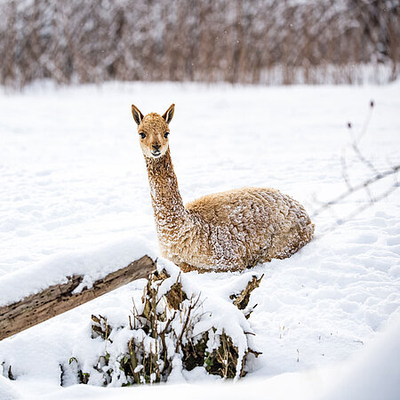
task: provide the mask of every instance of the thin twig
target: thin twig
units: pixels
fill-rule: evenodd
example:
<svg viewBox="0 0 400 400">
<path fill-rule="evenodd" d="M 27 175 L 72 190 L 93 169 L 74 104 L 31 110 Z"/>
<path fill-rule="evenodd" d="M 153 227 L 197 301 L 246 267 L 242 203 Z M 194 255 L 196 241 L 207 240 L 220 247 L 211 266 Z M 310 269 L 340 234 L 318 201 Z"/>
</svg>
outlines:
<svg viewBox="0 0 400 400">
<path fill-rule="evenodd" d="M 176 345 L 175 351 L 178 352 L 179 348 L 180 344 L 181 345 L 184 333 L 186 330 L 190 319 L 190 315 L 192 311 L 197 305 L 200 299 L 200 294 L 199 294 L 195 302 L 190 304 L 188 308 L 188 311 L 184 324 Z M 193 301 L 193 296 L 192 299 L 191 301 Z"/>
<path fill-rule="evenodd" d="M 370 103 L 369 111 L 362 127 L 359 135 L 357 138 L 357 142 L 361 142 L 360 141 L 365 135 L 368 130 L 368 127 L 370 123 L 373 112 L 373 111 L 375 104 L 373 100 L 371 100 Z"/>
<path fill-rule="evenodd" d="M 347 173 L 347 167 L 345 155 L 342 155 L 341 159 L 342 175 L 343 178 L 349 190 L 353 189 L 352 188 L 352 186 L 350 182 L 349 177 Z"/>
<path fill-rule="evenodd" d="M 358 144 L 354 141 L 352 144 L 352 148 L 362 163 L 364 163 L 373 173 L 377 174 L 379 173 L 378 171 L 372 163 L 367 159 L 365 157 L 361 152 L 361 151 L 358 146 Z"/>
<path fill-rule="evenodd" d="M 387 197 L 399 187 L 398 185 L 392 185 L 389 189 L 380 195 L 372 199 L 371 202 L 366 203 L 349 214 L 344 218 L 342 219 L 338 219 L 335 223 L 335 224 L 328 228 L 323 231 L 323 234 L 330 233 L 337 229 L 337 228 L 345 223 L 345 222 L 350 220 L 365 210 L 369 208 L 375 204 L 377 202 L 382 200 Z"/>
<path fill-rule="evenodd" d="M 345 191 L 340 195 L 330 201 L 326 202 L 312 214 L 312 218 L 318 215 L 322 212 L 328 209 L 332 206 L 337 204 L 352 194 L 386 177 L 397 173 L 400 169 L 400 164 L 395 166 L 391 169 L 383 172 L 381 172 L 359 184 L 355 186 L 350 190 Z"/>
</svg>

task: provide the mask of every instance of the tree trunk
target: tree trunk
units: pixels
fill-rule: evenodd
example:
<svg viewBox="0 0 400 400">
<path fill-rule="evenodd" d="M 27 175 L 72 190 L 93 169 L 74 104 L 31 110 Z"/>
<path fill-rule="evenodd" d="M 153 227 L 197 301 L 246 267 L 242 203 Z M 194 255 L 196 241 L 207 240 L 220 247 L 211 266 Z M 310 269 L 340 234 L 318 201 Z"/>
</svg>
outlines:
<svg viewBox="0 0 400 400">
<path fill-rule="evenodd" d="M 27 297 L 15 303 L 6 306 L 0 307 L 0 340 L 6 338 L 53 317 L 63 313 L 113 290 L 140 278 L 146 278 L 155 268 L 155 262 L 146 255 L 141 258 L 131 263 L 126 267 L 112 273 L 101 279 L 95 281 L 90 289 L 84 288 L 80 293 L 72 293 L 85 278 L 81 275 L 76 275 L 68 277 L 68 282 L 64 284 L 60 284 L 49 287 L 36 294 Z"/>
</svg>

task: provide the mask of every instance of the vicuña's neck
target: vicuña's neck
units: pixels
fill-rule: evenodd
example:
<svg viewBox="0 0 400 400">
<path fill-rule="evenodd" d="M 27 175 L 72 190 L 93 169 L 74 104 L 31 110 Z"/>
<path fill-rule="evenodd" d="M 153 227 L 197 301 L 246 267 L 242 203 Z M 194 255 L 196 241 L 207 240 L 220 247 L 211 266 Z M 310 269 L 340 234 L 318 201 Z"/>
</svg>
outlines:
<svg viewBox="0 0 400 400">
<path fill-rule="evenodd" d="M 179 192 L 177 179 L 173 168 L 169 148 L 165 155 L 156 159 L 145 157 L 149 180 L 151 197 L 158 231 L 159 234 L 167 233 L 172 234 L 171 230 L 181 225 L 185 216 L 185 208 L 181 196 Z"/>
</svg>

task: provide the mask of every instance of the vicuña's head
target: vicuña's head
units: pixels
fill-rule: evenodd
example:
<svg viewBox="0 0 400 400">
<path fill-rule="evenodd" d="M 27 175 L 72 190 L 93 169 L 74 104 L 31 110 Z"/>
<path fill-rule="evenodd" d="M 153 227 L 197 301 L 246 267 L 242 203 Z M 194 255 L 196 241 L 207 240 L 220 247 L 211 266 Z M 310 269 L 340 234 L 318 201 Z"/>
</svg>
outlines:
<svg viewBox="0 0 400 400">
<path fill-rule="evenodd" d="M 151 113 L 145 116 L 140 111 L 136 106 L 132 105 L 132 114 L 134 119 L 138 126 L 140 145 L 144 155 L 151 158 L 158 158 L 163 156 L 167 152 L 169 145 L 168 141 L 169 129 L 169 124 L 174 114 L 174 105 L 173 103 L 162 116 L 156 113 Z"/>
</svg>

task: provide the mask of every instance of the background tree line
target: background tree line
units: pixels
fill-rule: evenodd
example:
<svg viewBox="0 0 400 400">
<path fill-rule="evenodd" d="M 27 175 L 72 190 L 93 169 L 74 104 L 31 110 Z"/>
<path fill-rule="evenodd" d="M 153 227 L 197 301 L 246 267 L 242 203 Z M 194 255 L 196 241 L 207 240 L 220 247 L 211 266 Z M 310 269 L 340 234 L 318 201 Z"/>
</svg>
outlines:
<svg viewBox="0 0 400 400">
<path fill-rule="evenodd" d="M 155 80 L 248 83 L 356 83 L 364 80 L 362 64 L 378 68 L 385 67 L 387 80 L 395 80 L 398 74 L 397 65 L 400 58 L 400 11 L 399 0 L 177 0 L 170 1 L 158 0 L 71 0 L 67 1 L 47 0 L 3 0 L 0 4 L 0 83 L 7 86 L 22 87 L 33 80 L 49 78 L 63 84 L 74 82 L 99 82 L 109 80 Z"/>
</svg>

